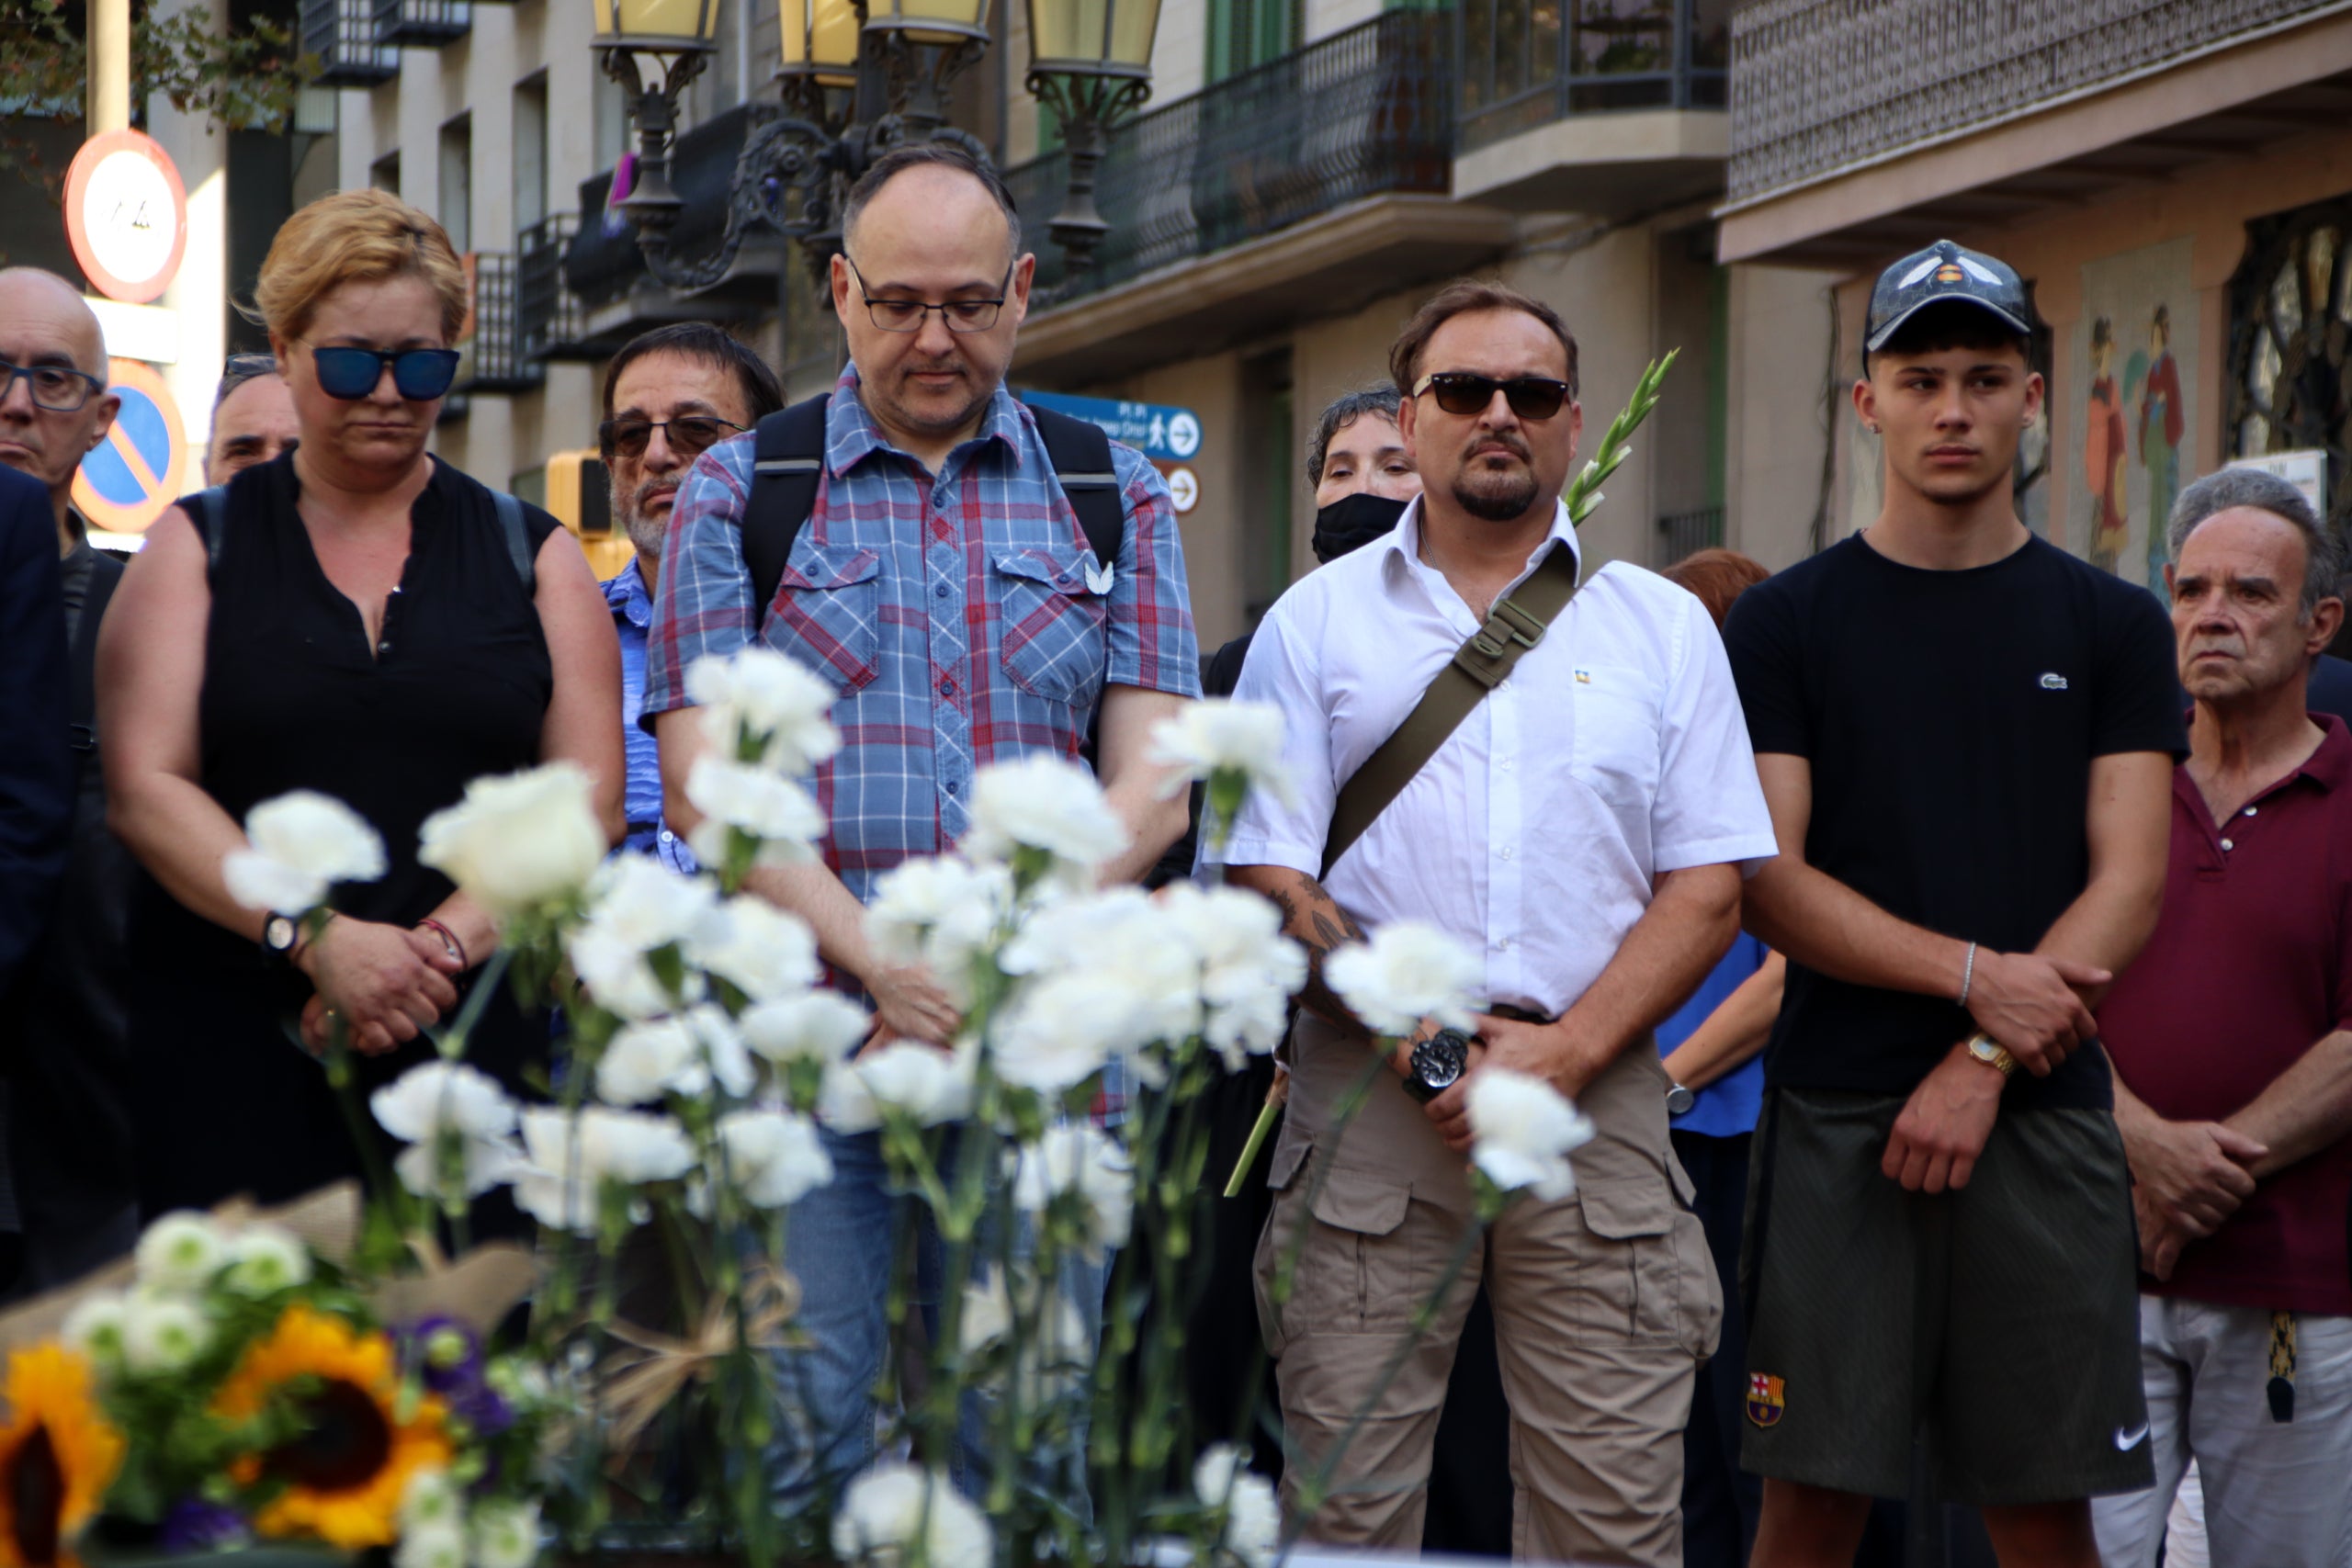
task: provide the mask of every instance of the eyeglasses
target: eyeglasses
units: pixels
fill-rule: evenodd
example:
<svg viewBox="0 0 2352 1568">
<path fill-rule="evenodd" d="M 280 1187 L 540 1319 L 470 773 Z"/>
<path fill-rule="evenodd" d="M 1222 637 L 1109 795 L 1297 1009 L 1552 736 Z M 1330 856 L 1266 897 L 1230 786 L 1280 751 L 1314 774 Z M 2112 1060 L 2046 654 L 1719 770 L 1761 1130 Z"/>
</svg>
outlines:
<svg viewBox="0 0 2352 1568">
<path fill-rule="evenodd" d="M 667 421 L 648 421 L 640 419 L 605 419 L 599 426 L 600 450 L 608 462 L 616 456 L 634 460 L 643 457 L 655 429 L 664 430 L 668 446 L 680 458 L 691 459 L 729 435 L 743 433 L 748 427 L 717 416 L 679 416 Z"/>
<path fill-rule="evenodd" d="M 39 410 L 67 412 L 80 411 L 94 394 L 103 389 L 104 383 L 100 378 L 72 367 L 52 366 L 20 367 L 0 359 L 0 404 L 11 395 L 18 377 L 28 381 L 32 401 Z"/>
<path fill-rule="evenodd" d="M 1566 382 L 1532 376 L 1503 380 L 1470 373 L 1441 372 L 1423 376 L 1414 389 L 1414 396 L 1431 392 L 1441 411 L 1458 416 L 1474 416 L 1487 410 L 1497 390 L 1501 389 L 1513 414 L 1524 420 L 1544 421 L 1555 416 L 1569 395 Z"/>
<path fill-rule="evenodd" d="M 963 299 L 936 303 L 900 299 L 876 299 L 869 294 L 854 264 L 843 257 L 858 284 L 861 297 L 875 325 L 882 331 L 907 334 L 921 331 L 930 311 L 938 310 L 950 333 L 967 333 L 986 332 L 996 325 L 1005 299 L 1002 292 L 1009 288 L 1012 268 L 1010 265 L 998 298 Z"/>
<path fill-rule="evenodd" d="M 356 400 L 371 396 L 388 368 L 401 398 L 413 401 L 429 401 L 445 396 L 452 384 L 461 357 L 458 351 L 447 349 L 379 350 L 349 346 L 311 346 L 320 389 L 330 397 L 344 400 Z"/>
</svg>

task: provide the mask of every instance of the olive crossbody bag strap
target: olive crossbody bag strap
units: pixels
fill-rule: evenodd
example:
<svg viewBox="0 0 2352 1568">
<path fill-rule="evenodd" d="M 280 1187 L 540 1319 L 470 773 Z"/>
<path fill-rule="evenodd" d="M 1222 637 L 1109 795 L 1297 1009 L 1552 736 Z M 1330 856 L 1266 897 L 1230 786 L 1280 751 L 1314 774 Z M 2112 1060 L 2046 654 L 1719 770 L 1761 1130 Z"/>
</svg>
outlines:
<svg viewBox="0 0 2352 1568">
<path fill-rule="evenodd" d="M 1517 590 L 1494 603 L 1481 629 L 1466 640 L 1433 680 L 1413 709 L 1340 789 L 1323 853 L 1321 875 L 1328 877 L 1333 866 L 1409 783 L 1487 694 L 1507 676 L 1521 656 L 1537 645 L 1577 592 L 1577 566 L 1574 551 L 1557 543 Z"/>
</svg>

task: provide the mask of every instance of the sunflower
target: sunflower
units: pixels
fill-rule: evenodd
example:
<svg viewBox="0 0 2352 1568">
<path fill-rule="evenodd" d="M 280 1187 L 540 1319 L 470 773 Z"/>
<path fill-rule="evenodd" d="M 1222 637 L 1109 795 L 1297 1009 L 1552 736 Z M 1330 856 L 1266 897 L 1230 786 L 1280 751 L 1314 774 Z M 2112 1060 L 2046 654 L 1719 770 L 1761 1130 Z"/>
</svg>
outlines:
<svg viewBox="0 0 2352 1568">
<path fill-rule="evenodd" d="M 52 1343 L 10 1354 L 6 1380 L 6 1424 L 0 1427 L 0 1568 L 42 1568 L 74 1562 L 69 1544 L 96 1511 L 119 1466 L 126 1447 L 122 1437 L 106 1419 L 94 1398 L 91 1365 L 83 1355 Z"/>
<path fill-rule="evenodd" d="M 397 1538 L 399 1507 L 409 1481 L 419 1470 L 447 1467 L 452 1455 L 441 1401 L 429 1395 L 416 1400 L 404 1417 L 393 1345 L 384 1334 L 359 1334 L 345 1323 L 299 1304 L 288 1308 L 267 1337 L 251 1346 L 215 1399 L 218 1412 L 233 1419 L 251 1418 L 300 1379 L 301 1388 L 292 1393 L 305 1429 L 283 1443 L 237 1461 L 236 1477 L 245 1483 L 276 1483 L 284 1488 L 256 1512 L 254 1527 L 262 1537 L 313 1536 L 345 1551 L 391 1544 Z"/>
</svg>

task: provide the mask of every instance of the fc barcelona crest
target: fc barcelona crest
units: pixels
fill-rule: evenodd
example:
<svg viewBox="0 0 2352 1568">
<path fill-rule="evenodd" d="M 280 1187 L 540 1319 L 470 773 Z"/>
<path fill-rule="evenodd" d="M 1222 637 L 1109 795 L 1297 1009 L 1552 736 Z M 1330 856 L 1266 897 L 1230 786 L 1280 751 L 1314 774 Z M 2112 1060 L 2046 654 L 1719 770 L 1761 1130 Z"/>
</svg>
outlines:
<svg viewBox="0 0 2352 1568">
<path fill-rule="evenodd" d="M 1778 1423 L 1784 1412 L 1784 1380 L 1781 1377 L 1754 1372 L 1750 1379 L 1746 1405 L 1747 1418 L 1759 1428 L 1770 1427 Z"/>
</svg>

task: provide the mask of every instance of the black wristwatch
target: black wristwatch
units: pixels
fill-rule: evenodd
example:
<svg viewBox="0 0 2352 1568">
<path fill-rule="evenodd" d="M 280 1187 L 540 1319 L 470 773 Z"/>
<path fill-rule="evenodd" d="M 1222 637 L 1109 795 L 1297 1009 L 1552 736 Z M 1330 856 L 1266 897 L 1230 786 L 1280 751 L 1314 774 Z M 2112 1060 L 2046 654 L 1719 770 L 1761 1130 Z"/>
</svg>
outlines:
<svg viewBox="0 0 2352 1568">
<path fill-rule="evenodd" d="M 265 962 L 274 969 L 291 969 L 292 956 L 300 939 L 300 926 L 294 919 L 279 913 L 271 913 L 266 920 L 260 944 Z"/>
<path fill-rule="evenodd" d="M 1459 1029 L 1445 1028 L 1413 1047 L 1403 1083 L 1406 1091 L 1419 1102 L 1427 1104 L 1461 1079 L 1466 1069 L 1472 1037 Z"/>
</svg>

